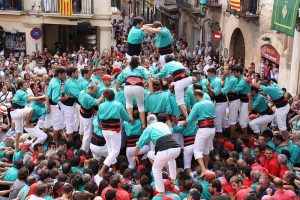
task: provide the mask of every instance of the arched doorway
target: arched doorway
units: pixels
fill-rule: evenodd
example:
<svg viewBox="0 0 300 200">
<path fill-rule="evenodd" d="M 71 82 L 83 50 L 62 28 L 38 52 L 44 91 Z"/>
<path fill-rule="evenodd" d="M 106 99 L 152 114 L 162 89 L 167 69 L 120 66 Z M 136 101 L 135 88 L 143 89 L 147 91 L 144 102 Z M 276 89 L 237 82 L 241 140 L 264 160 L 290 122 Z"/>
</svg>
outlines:
<svg viewBox="0 0 300 200">
<path fill-rule="evenodd" d="M 232 37 L 231 35 L 230 46 L 230 55 L 233 56 L 237 59 L 241 58 L 244 63 L 245 59 L 245 43 L 243 35 L 240 29 L 238 28 L 236 28 L 233 32 Z"/>
</svg>

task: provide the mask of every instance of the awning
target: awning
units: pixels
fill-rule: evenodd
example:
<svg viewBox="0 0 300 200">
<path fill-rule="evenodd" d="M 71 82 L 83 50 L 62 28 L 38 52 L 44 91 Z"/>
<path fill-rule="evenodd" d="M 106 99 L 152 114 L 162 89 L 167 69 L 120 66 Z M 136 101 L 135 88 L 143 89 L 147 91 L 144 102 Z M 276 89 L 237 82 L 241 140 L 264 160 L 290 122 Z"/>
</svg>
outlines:
<svg viewBox="0 0 300 200">
<path fill-rule="evenodd" d="M 180 10 L 179 9 L 177 5 L 173 4 L 167 5 L 162 4 L 161 3 L 160 8 L 169 12 L 172 12 Z"/>
<path fill-rule="evenodd" d="M 261 47 L 261 56 L 277 64 L 278 66 L 280 63 L 280 56 L 278 52 L 272 45 L 266 44 Z"/>
</svg>

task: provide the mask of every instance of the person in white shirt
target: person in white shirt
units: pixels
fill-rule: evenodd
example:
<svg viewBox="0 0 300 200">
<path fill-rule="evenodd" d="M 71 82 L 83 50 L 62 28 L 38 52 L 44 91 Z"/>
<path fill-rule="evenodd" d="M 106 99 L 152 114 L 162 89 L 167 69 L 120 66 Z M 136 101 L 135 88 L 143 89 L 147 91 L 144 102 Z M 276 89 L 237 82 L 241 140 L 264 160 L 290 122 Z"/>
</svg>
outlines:
<svg viewBox="0 0 300 200">
<path fill-rule="evenodd" d="M 44 65 L 43 61 L 39 61 L 37 65 L 38 66 L 34 68 L 34 74 L 38 76 L 44 76 L 42 75 L 47 74 L 47 71 L 45 67 L 43 67 L 43 63 Z"/>
<path fill-rule="evenodd" d="M 204 61 L 207 63 L 211 58 L 207 50 L 205 50 L 204 55 Z"/>
<path fill-rule="evenodd" d="M 206 62 L 208 63 L 204 66 L 203 71 L 205 74 L 206 76 L 207 74 L 207 70 L 211 68 L 215 68 L 214 63 L 213 65 L 212 59 L 210 59 Z"/>
<path fill-rule="evenodd" d="M 84 68 L 85 64 L 83 58 L 81 58 L 77 64 L 78 71 L 79 70 L 80 70 Z"/>
<path fill-rule="evenodd" d="M 121 57 L 117 56 L 115 61 L 113 65 L 115 66 L 122 67 L 122 61 L 121 63 L 120 58 Z"/>
</svg>

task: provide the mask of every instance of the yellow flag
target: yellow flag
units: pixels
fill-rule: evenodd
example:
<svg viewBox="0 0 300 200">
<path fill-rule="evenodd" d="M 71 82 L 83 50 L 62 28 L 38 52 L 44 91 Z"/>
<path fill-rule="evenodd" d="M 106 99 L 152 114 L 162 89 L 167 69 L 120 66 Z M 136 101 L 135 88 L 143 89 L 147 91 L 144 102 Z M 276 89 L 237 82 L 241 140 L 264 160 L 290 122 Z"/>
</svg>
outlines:
<svg viewBox="0 0 300 200">
<path fill-rule="evenodd" d="M 238 11 L 240 11 L 240 0 L 232 0 L 230 1 L 231 7 L 231 9 Z"/>
<path fill-rule="evenodd" d="M 63 15 L 72 15 L 72 0 L 60 0 L 60 14 Z"/>
</svg>

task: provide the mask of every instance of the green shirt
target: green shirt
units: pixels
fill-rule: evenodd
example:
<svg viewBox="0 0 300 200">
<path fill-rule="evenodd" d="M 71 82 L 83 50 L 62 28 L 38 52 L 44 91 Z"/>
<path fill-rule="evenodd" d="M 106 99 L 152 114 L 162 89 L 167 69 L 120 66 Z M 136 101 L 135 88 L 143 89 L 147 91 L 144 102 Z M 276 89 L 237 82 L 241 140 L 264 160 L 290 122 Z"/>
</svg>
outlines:
<svg viewBox="0 0 300 200">
<path fill-rule="evenodd" d="M 179 108 L 178 104 L 176 102 L 176 96 L 172 93 L 170 91 L 166 94 L 168 94 L 168 98 L 170 102 L 170 104 L 172 111 L 172 115 L 177 116 L 181 116 L 182 114 L 181 110 Z M 189 108 L 191 107 L 189 101 L 187 97 L 185 97 L 184 100 L 185 105 L 187 109 L 191 109 Z"/>
<path fill-rule="evenodd" d="M 45 103 L 39 104 L 35 101 L 34 101 L 29 105 L 32 109 L 33 107 L 33 112 L 31 118 L 30 122 L 31 120 L 31 122 L 34 121 L 38 120 L 41 116 L 48 114 L 48 111 L 45 106 Z"/>
<path fill-rule="evenodd" d="M 8 181 L 15 182 L 17 180 L 18 176 L 18 169 L 14 167 L 10 167 L 7 171 L 7 172 L 3 178 L 3 181 Z"/>
<path fill-rule="evenodd" d="M 98 120 L 96 116 L 95 116 L 93 120 L 93 131 L 97 136 L 102 137 L 103 137 L 102 130 L 102 128 L 98 126 Z"/>
<path fill-rule="evenodd" d="M 141 120 L 138 119 L 132 124 L 128 122 L 123 122 L 124 128 L 125 128 L 125 132 L 127 136 L 138 136 L 142 134 L 142 125 Z"/>
<path fill-rule="evenodd" d="M 156 42 L 156 48 L 163 48 L 168 46 L 172 44 L 173 40 L 173 38 L 171 32 L 165 27 L 163 27 L 160 32 L 156 34 L 155 40 Z"/>
<path fill-rule="evenodd" d="M 158 139 L 161 137 L 172 133 L 170 129 L 165 123 L 159 122 L 154 122 L 150 125 L 144 130 L 137 143 L 136 142 L 137 147 L 141 148 L 142 147 L 148 143 L 150 140 L 155 145 Z"/>
<path fill-rule="evenodd" d="M 174 126 L 173 128 L 173 132 L 176 133 L 182 133 L 182 134 L 184 137 L 189 136 L 195 136 L 197 133 L 198 129 L 198 125 L 194 122 L 193 122 L 189 124 L 185 127 L 184 127 L 179 124 Z"/>
<path fill-rule="evenodd" d="M 115 101 L 106 101 L 103 103 L 99 105 L 98 114 L 98 120 L 116 119 L 120 119 L 120 118 L 126 121 L 130 121 L 130 118 L 122 104 L 114 100 Z"/>
<path fill-rule="evenodd" d="M 252 110 L 256 110 L 255 111 L 260 113 L 263 112 L 268 109 L 269 106 L 268 105 L 263 95 L 259 94 L 255 94 L 257 95 L 252 96 Z"/>
<path fill-rule="evenodd" d="M 212 75 L 209 79 L 210 85 L 211 87 L 214 91 L 215 96 L 218 96 L 221 90 L 221 81 L 215 74 L 213 77 Z"/>
<path fill-rule="evenodd" d="M 93 98 L 86 90 L 82 90 L 79 94 L 78 103 L 79 101 L 80 105 L 86 109 L 90 109 L 94 106 L 97 106 L 97 99 Z"/>
<path fill-rule="evenodd" d="M 172 62 L 168 62 L 158 74 L 155 74 L 155 77 L 162 78 L 166 77 L 168 75 L 173 75 L 174 72 L 178 70 L 185 69 L 183 65 L 179 62 L 175 61 L 170 61 Z"/>
<path fill-rule="evenodd" d="M 19 89 L 14 96 L 12 102 L 13 103 L 17 104 L 17 105 L 25 107 L 27 103 L 28 99 L 28 95 L 27 92 L 21 89 Z"/>
<path fill-rule="evenodd" d="M 134 76 L 139 77 L 145 80 L 148 80 L 146 79 L 150 78 L 150 74 L 144 67 L 140 66 L 139 66 L 136 68 L 132 70 L 130 66 L 127 66 L 121 73 L 117 78 L 117 82 L 121 83 L 125 82 L 128 77 Z"/>
<path fill-rule="evenodd" d="M 238 83 L 238 79 L 233 75 L 229 76 L 228 75 L 225 79 L 224 83 L 224 87 L 221 90 L 221 91 L 223 94 L 227 94 L 231 92 L 230 91 L 234 88 L 235 88 Z"/>
<path fill-rule="evenodd" d="M 90 83 L 90 81 L 83 77 L 80 77 L 77 82 L 77 86 L 80 91 L 83 90 L 87 89 Z"/>
<path fill-rule="evenodd" d="M 274 83 L 273 83 L 269 86 L 265 86 L 261 85 L 260 87 L 260 91 L 261 90 L 265 93 L 270 97 L 272 101 L 277 100 L 283 97 L 283 92 L 279 86 L 278 84 Z"/>
<path fill-rule="evenodd" d="M 215 108 L 214 104 L 210 101 L 202 99 L 203 100 L 201 100 L 195 104 L 190 113 L 186 121 L 189 123 L 187 124 L 194 122 L 195 120 L 200 121 L 209 118 L 214 119 L 215 117 Z"/>
<path fill-rule="evenodd" d="M 161 113 L 163 112 L 167 114 L 171 114 L 172 112 L 171 105 L 170 107 L 170 102 L 168 98 L 168 93 L 166 92 L 157 91 L 150 95 L 145 98 L 145 112 L 149 112 L 155 114 Z"/>
<path fill-rule="evenodd" d="M 24 156 L 23 152 L 20 150 L 16 152 L 15 152 L 13 156 L 12 162 L 13 162 L 17 160 L 23 160 Z"/>
<path fill-rule="evenodd" d="M 146 35 L 144 31 L 140 29 L 139 30 L 136 26 L 132 26 L 132 28 L 131 28 L 129 33 L 128 36 L 127 42 L 131 44 L 142 44 L 143 42 L 144 37 L 146 37 Z"/>
<path fill-rule="evenodd" d="M 80 90 L 79 89 L 77 83 L 78 82 L 74 79 L 70 77 L 66 80 L 64 87 L 64 90 L 65 94 L 69 95 L 70 98 L 74 98 L 78 99 Z"/>
<path fill-rule="evenodd" d="M 241 76 L 239 80 L 238 79 L 238 84 L 235 86 L 233 90 L 235 90 L 238 94 L 242 94 L 246 95 L 251 92 L 251 87 L 249 83 L 245 80 L 244 81 L 244 76 Z"/>
<path fill-rule="evenodd" d="M 58 78 L 52 78 L 47 89 L 46 95 L 55 103 L 58 103 L 60 101 L 61 95 L 61 80 Z"/>
</svg>

